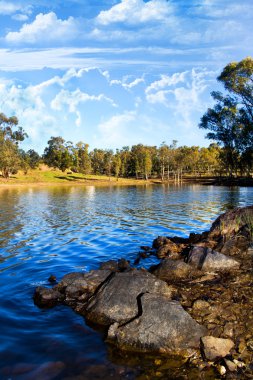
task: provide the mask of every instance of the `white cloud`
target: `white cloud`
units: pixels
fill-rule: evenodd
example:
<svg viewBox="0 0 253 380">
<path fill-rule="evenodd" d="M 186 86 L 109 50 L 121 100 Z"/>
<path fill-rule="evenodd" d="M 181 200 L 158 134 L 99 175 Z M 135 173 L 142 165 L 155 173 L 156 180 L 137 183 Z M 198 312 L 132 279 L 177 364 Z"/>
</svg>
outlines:
<svg viewBox="0 0 253 380">
<path fill-rule="evenodd" d="M 95 101 L 99 102 L 104 101 L 109 102 L 113 107 L 117 106 L 111 98 L 107 97 L 103 94 L 99 94 L 98 96 L 88 94 L 83 92 L 78 89 L 71 92 L 67 90 L 62 89 L 55 97 L 51 102 L 51 106 L 52 110 L 60 111 L 63 110 L 64 106 L 67 106 L 70 113 L 76 114 L 76 125 L 79 126 L 81 125 L 81 115 L 78 109 L 79 104 L 85 102 L 91 101 Z"/>
<path fill-rule="evenodd" d="M 119 23 L 136 24 L 149 22 L 156 21 L 164 21 L 173 14 L 173 7 L 168 1 L 164 0 L 152 0 L 145 2 L 142 0 L 121 0 L 121 2 L 115 5 L 110 9 L 106 11 L 101 11 L 97 17 L 97 22 L 102 25 L 108 25 L 114 23 Z"/>
<path fill-rule="evenodd" d="M 10 15 L 21 9 L 21 6 L 18 4 L 13 3 L 4 1 L 0 1 L 0 14 L 5 15 Z"/>
<path fill-rule="evenodd" d="M 173 86 L 179 83 L 181 83 L 185 82 L 185 79 L 188 72 L 186 71 L 184 72 L 178 73 L 174 73 L 174 74 L 170 76 L 166 75 L 161 75 L 161 79 L 152 83 L 147 87 L 146 92 L 147 94 L 153 91 L 154 91 L 167 87 Z"/>
<path fill-rule="evenodd" d="M 30 18 L 29 17 L 27 14 L 23 14 L 17 13 L 19 14 L 15 14 L 12 16 L 12 20 L 13 19 L 17 21 L 26 21 Z"/>
<path fill-rule="evenodd" d="M 78 27 L 77 22 L 72 16 L 65 20 L 58 19 L 54 12 L 49 12 L 51 13 L 45 14 L 41 13 L 37 15 L 35 19 L 32 23 L 28 24 L 24 24 L 18 32 L 9 32 L 6 36 L 6 40 L 7 42 L 16 44 L 23 43 L 33 44 L 38 43 L 43 43 L 56 40 L 60 42 L 66 42 L 67 40 L 71 40 L 77 36 L 78 32 Z"/>
<path fill-rule="evenodd" d="M 119 146 L 120 141 L 124 141 L 124 144 L 128 144 L 129 138 L 132 138 L 132 134 L 128 132 L 130 127 L 135 125 L 136 117 L 136 113 L 133 111 L 127 111 L 121 114 L 114 115 L 105 121 L 100 123 L 98 127 L 99 133 L 99 141 L 97 141 L 98 145 L 103 144 L 105 140 L 108 146 Z"/>
</svg>

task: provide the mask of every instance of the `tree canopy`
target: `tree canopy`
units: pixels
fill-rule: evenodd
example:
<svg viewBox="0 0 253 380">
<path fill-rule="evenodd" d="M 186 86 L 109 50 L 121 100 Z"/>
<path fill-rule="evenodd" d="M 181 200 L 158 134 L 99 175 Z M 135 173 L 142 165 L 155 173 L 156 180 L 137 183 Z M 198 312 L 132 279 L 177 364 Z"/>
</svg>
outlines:
<svg viewBox="0 0 253 380">
<path fill-rule="evenodd" d="M 222 155 L 224 161 L 227 165 L 230 175 L 237 174 L 239 169 L 241 173 L 245 171 L 249 174 L 253 167 L 253 74 L 253 59 L 249 57 L 239 62 L 234 62 L 227 64 L 217 79 L 223 84 L 226 91 L 224 95 L 220 92 L 212 92 L 211 95 L 215 101 L 215 105 L 207 110 L 201 119 L 199 127 L 210 131 L 205 137 L 214 140 L 224 148 Z"/>
</svg>

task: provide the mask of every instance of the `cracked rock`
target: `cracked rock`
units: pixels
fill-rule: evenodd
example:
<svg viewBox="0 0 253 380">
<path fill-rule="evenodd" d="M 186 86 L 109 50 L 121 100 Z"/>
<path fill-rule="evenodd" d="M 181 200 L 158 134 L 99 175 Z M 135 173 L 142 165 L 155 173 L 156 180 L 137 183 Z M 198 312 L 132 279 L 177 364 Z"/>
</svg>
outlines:
<svg viewBox="0 0 253 380">
<path fill-rule="evenodd" d="M 130 272 L 116 273 L 97 293 L 89 302 L 86 308 L 85 317 L 89 320 L 102 325 L 109 325 L 115 322 L 124 323 L 139 315 L 140 311 L 140 306 L 138 300 L 139 296 L 144 293 L 162 294 L 170 300 L 175 288 L 158 279 L 148 272 L 134 270 Z"/>
<path fill-rule="evenodd" d="M 145 352 L 157 352 L 177 355 L 178 354 L 192 354 L 195 350 L 199 348 L 200 338 L 206 334 L 206 328 L 198 324 L 183 308 L 178 301 L 172 301 L 161 295 L 151 294 L 143 294 L 140 300 L 142 308 L 142 314 L 137 318 L 120 326 L 118 322 L 114 324 L 109 328 L 107 341 L 113 343 L 121 349 L 125 350 Z"/>
</svg>

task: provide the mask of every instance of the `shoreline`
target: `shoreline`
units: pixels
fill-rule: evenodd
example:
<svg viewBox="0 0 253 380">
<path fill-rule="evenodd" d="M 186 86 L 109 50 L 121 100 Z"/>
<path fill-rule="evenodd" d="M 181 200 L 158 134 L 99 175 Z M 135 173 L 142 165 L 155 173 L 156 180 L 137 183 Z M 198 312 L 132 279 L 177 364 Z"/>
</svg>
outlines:
<svg viewBox="0 0 253 380">
<path fill-rule="evenodd" d="M 182 181 L 176 182 L 173 179 L 162 182 L 159 178 L 155 179 L 149 179 L 121 178 L 117 179 L 113 177 L 107 177 L 101 178 L 100 175 L 97 179 L 95 176 L 90 178 L 69 178 L 67 176 L 63 178 L 58 178 L 56 177 L 52 180 L 47 180 L 42 178 L 38 179 L 27 180 L 16 178 L 11 178 L 7 181 L 0 177 L 0 189 L 21 188 L 30 187 L 34 188 L 45 187 L 51 187 L 62 186 L 66 187 L 75 186 L 79 187 L 86 186 L 112 187 L 119 186 L 128 186 L 173 185 L 190 185 L 197 184 L 205 186 L 214 186 L 237 187 L 253 187 L 253 178 L 230 178 L 204 177 L 200 178 L 192 177 L 185 177 Z"/>
</svg>

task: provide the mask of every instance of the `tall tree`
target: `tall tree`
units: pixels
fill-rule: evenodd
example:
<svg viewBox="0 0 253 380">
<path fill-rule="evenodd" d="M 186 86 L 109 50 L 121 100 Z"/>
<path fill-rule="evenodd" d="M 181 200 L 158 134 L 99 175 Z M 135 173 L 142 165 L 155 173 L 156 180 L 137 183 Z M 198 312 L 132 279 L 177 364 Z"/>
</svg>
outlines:
<svg viewBox="0 0 253 380">
<path fill-rule="evenodd" d="M 2 113 L 0 113 L 0 169 L 4 178 L 9 178 L 10 175 L 18 170 L 21 166 L 22 162 L 22 158 L 20 152 L 18 148 L 21 141 L 28 137 L 23 128 L 18 125 L 19 124 L 18 120 L 15 116 L 9 117 Z"/>
<path fill-rule="evenodd" d="M 48 147 L 45 148 L 43 157 L 46 164 L 51 167 L 60 169 L 64 172 L 67 168 L 71 167 L 72 163 L 71 146 L 70 142 L 66 143 L 65 144 L 65 140 L 61 137 L 51 137 L 49 141 L 48 142 Z"/>
<path fill-rule="evenodd" d="M 249 57 L 239 62 L 234 62 L 227 64 L 218 78 L 217 78 L 224 86 L 227 93 L 224 95 L 218 92 L 213 92 L 212 95 L 216 103 L 213 108 L 208 109 L 202 118 L 199 127 L 212 131 L 207 134 L 207 138 L 215 140 L 224 148 L 222 154 L 225 163 L 228 167 L 230 175 L 236 174 L 239 167 L 243 173 L 242 162 L 246 170 L 251 165 L 250 161 L 253 153 L 252 140 L 253 142 L 253 59 Z"/>
</svg>

